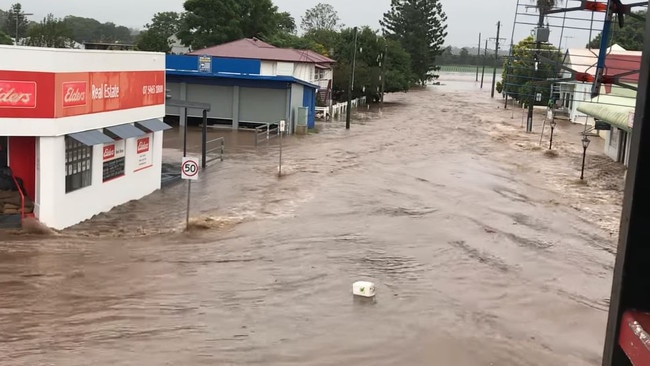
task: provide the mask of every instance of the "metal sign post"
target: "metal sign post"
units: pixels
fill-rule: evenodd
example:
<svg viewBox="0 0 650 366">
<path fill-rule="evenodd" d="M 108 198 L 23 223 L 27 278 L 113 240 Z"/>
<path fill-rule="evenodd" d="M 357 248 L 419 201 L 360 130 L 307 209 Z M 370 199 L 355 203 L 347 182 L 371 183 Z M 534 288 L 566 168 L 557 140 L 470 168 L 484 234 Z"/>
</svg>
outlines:
<svg viewBox="0 0 650 366">
<path fill-rule="evenodd" d="M 286 130 L 286 121 L 281 119 L 278 131 L 279 135 L 279 145 L 280 149 L 279 154 L 279 163 L 278 176 L 281 177 L 282 175 L 282 137 Z"/>
<path fill-rule="evenodd" d="M 186 214 L 186 231 L 189 227 L 190 208 L 191 196 L 191 184 L 193 180 L 198 180 L 198 174 L 200 170 L 199 165 L 198 159 L 190 157 L 184 157 L 182 161 L 181 167 L 181 171 L 182 179 L 188 181 L 187 201 Z"/>
</svg>

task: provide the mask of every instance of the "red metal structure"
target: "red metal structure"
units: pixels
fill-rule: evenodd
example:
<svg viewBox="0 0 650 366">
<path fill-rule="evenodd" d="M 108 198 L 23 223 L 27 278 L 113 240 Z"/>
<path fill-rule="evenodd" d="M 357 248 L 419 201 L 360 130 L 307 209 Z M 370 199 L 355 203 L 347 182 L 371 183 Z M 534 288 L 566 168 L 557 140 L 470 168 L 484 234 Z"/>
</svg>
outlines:
<svg viewBox="0 0 650 366">
<path fill-rule="evenodd" d="M 650 84 L 650 42 L 645 42 L 641 64 L 634 125 L 625 192 L 616 262 L 614 272 L 607 331 L 602 364 L 606 366 L 639 366 L 650 365 L 650 189 L 650 124 L 646 126 L 650 115 L 650 94 L 648 88 Z M 645 39 L 650 38 L 650 27 L 646 26 Z M 650 18 L 646 18 L 646 24 L 650 24 Z"/>
</svg>

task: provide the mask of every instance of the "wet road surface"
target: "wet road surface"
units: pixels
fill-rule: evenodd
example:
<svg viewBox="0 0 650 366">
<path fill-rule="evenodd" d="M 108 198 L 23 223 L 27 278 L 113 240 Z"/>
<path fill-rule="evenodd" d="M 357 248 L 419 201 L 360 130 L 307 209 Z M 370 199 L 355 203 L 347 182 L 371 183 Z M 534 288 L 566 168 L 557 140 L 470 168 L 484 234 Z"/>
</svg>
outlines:
<svg viewBox="0 0 650 366">
<path fill-rule="evenodd" d="M 602 348 L 614 256 L 620 172 L 614 169 L 607 185 L 597 171 L 589 171 L 587 185 L 576 184 L 576 156 L 572 126 L 558 129 L 558 158 L 549 158 L 534 146 L 539 136 L 525 135 L 511 116 L 471 83 L 454 81 L 445 86 L 391 96 L 382 114 L 365 111 L 348 132 L 339 121 L 325 124 L 320 133 L 286 140 L 283 178 L 277 178 L 277 146 L 231 148 L 226 162 L 212 166 L 193 187 L 193 220 L 211 229 L 183 233 L 185 185 L 176 185 L 50 238 L 12 237 L 0 244 L 0 365 L 450 365 L 598 365 Z M 377 283 L 378 296 L 374 302 L 354 301 L 350 285 L 358 279 Z M 595 147 L 589 161 L 602 161 Z"/>
</svg>

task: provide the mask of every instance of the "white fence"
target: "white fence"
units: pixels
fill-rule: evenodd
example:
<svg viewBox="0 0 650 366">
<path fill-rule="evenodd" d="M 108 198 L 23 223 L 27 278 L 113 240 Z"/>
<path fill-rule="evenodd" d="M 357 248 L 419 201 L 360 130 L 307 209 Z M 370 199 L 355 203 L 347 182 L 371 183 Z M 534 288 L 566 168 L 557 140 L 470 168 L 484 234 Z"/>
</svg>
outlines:
<svg viewBox="0 0 650 366">
<path fill-rule="evenodd" d="M 333 116 L 338 119 L 339 118 L 347 113 L 347 103 L 339 103 L 332 105 L 332 109 L 330 113 L 329 107 L 316 107 L 316 114 L 317 118 L 329 120 L 329 116 Z M 357 108 L 357 107 L 366 105 L 367 101 L 366 97 L 362 97 L 357 99 L 352 100 L 352 108 Z"/>
</svg>

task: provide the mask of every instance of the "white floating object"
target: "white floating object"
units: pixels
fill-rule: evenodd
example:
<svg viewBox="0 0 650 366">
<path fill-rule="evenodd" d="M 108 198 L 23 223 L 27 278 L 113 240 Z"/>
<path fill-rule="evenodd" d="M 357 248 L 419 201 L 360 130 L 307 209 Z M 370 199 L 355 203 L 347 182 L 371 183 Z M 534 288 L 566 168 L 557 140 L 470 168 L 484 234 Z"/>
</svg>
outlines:
<svg viewBox="0 0 650 366">
<path fill-rule="evenodd" d="M 375 284 L 371 282 L 363 281 L 358 281 L 353 284 L 353 295 L 358 296 L 371 298 L 375 296 Z"/>
</svg>

